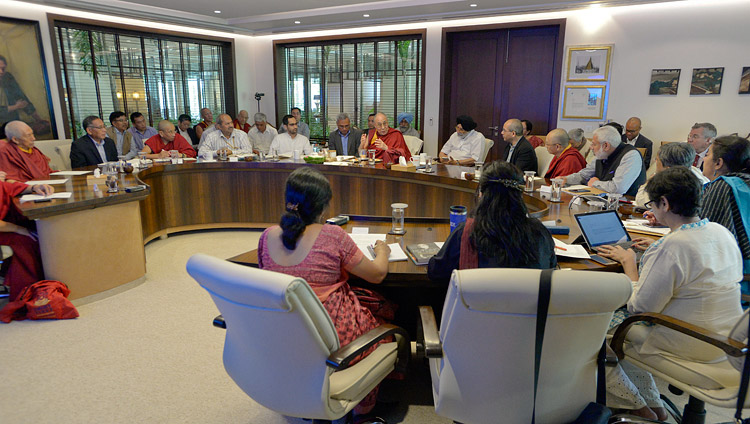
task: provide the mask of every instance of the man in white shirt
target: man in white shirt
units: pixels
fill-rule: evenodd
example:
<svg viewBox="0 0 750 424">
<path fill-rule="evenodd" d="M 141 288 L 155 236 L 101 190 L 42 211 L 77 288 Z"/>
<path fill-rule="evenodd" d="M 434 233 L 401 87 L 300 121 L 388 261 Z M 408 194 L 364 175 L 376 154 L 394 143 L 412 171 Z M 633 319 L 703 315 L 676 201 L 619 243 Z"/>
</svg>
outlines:
<svg viewBox="0 0 750 424">
<path fill-rule="evenodd" d="M 717 133 L 717 128 L 712 124 L 707 122 L 705 123 L 694 123 L 688 136 L 687 142 L 697 151 L 692 165 L 702 170 L 704 159 L 708 151 L 708 147 L 712 144 L 716 137 Z"/>
<path fill-rule="evenodd" d="M 293 107 L 290 111 L 291 115 L 295 118 L 298 128 L 298 134 L 304 136 L 309 139 L 310 135 L 310 128 L 306 123 L 301 120 L 301 109 L 297 107 Z M 279 134 L 286 132 L 286 130 L 283 125 L 278 131 Z"/>
<path fill-rule="evenodd" d="M 267 154 L 269 153 L 269 149 L 273 140 L 278 134 L 277 130 L 267 123 L 267 116 L 263 113 L 256 113 L 254 116 L 254 125 L 249 132 L 248 136 L 255 150 L 262 153 Z"/>
<path fill-rule="evenodd" d="M 282 118 L 283 128 L 287 131 L 277 135 L 274 139 L 269 149 L 269 154 L 276 155 L 282 154 L 291 156 L 296 149 L 307 155 L 312 153 L 312 147 L 307 137 L 298 133 L 298 123 L 294 116 L 287 115 Z"/>
<path fill-rule="evenodd" d="M 475 131 L 477 124 L 470 116 L 462 115 L 456 118 L 457 121 L 456 130 L 444 145 L 439 154 L 441 161 L 451 165 L 473 166 L 475 162 L 483 160 L 482 155 L 484 150 L 485 138 L 480 132 Z"/>
<path fill-rule="evenodd" d="M 218 150 L 226 150 L 228 155 L 248 155 L 252 153 L 252 146 L 245 132 L 234 128 L 233 119 L 227 114 L 221 114 L 218 118 L 216 125 L 219 130 L 211 132 L 207 135 L 205 140 L 199 149 L 199 156 L 204 157 L 211 155 Z"/>
<path fill-rule="evenodd" d="M 203 131 L 198 144 L 198 149 L 200 149 L 203 145 L 207 137 L 212 133 L 219 130 L 218 129 L 219 124 L 218 121 L 213 125 L 212 125 Z"/>
</svg>

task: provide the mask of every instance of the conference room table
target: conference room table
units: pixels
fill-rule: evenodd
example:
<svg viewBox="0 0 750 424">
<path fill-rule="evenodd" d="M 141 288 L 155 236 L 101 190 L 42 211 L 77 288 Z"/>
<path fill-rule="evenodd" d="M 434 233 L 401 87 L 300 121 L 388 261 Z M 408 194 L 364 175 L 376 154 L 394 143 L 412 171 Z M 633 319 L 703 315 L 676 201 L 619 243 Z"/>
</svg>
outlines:
<svg viewBox="0 0 750 424">
<path fill-rule="evenodd" d="M 388 242 L 405 245 L 420 242 L 444 241 L 449 234 L 448 221 L 450 205 L 473 207 L 478 183 L 461 178 L 463 172 L 473 172 L 473 168 L 435 164 L 432 174 L 405 172 L 387 169 L 381 164 L 360 166 L 308 165 L 303 161 L 284 160 L 276 162 L 207 162 L 187 161 L 183 164 L 157 163 L 139 171 L 118 175 L 120 192 L 107 194 L 105 185 L 87 184 L 87 175 L 59 177 L 52 173 L 51 179 L 66 178 L 66 183 L 55 185 L 56 192 L 72 192 L 71 198 L 41 203 L 15 201 L 25 217 L 36 220 L 46 278 L 63 281 L 71 288 L 71 299 L 86 297 L 143 279 L 145 275 L 144 245 L 154 239 L 185 231 L 233 228 L 262 229 L 277 224 L 284 209 L 284 182 L 291 172 L 301 166 L 314 166 L 328 178 L 334 194 L 326 216 L 349 215 L 353 220 L 343 227 L 349 232 L 353 226 L 367 226 L 370 233 L 386 233 L 391 227 L 392 203 L 405 202 L 406 235 L 400 236 L 388 235 Z M 569 207 L 571 195 L 563 194 L 562 203 L 551 203 L 538 192 L 523 195 L 530 214 L 544 221 L 549 220 L 570 227 L 570 235 L 556 237 L 571 243 L 579 234 L 572 214 L 589 211 L 585 205 Z M 425 266 L 417 266 L 408 261 L 390 262 L 390 272 L 384 284 L 395 286 L 429 286 Z M 617 267 L 604 267 L 590 260 L 559 260 L 562 268 L 617 271 Z M 258 262 L 253 251 L 257 246 L 248 246 L 248 252 L 229 260 L 249 265 Z M 124 188 L 143 184 L 147 187 L 142 191 L 126 192 Z"/>
</svg>

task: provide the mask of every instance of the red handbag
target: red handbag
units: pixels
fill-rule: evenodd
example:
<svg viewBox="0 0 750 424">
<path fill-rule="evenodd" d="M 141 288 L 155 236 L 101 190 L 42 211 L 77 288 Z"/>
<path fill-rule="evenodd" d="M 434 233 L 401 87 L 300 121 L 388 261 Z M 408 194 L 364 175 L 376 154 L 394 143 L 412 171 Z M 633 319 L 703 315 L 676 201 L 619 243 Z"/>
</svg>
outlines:
<svg viewBox="0 0 750 424">
<path fill-rule="evenodd" d="M 17 300 L 10 302 L 0 310 L 0 321 L 7 323 L 13 320 L 19 320 L 30 319 L 34 320 L 45 319 L 69 319 L 78 317 L 79 313 L 68 298 L 70 291 L 68 287 L 63 283 L 55 280 L 42 280 L 25 288 Z"/>
</svg>

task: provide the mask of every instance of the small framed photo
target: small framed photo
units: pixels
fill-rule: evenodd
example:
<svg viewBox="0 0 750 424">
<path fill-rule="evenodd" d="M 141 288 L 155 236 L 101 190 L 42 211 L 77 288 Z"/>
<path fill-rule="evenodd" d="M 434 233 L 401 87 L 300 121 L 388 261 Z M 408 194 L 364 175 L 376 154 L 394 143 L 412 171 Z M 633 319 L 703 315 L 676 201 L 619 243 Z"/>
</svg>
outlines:
<svg viewBox="0 0 750 424">
<path fill-rule="evenodd" d="M 652 71 L 649 89 L 649 95 L 676 95 L 678 90 L 679 80 L 681 69 L 653 69 Z"/>
<path fill-rule="evenodd" d="M 563 105 L 563 119 L 596 119 L 601 120 L 604 116 L 604 109 L 606 90 L 606 85 L 581 85 L 577 86 L 565 86 Z"/>
<path fill-rule="evenodd" d="M 567 57 L 567 81 L 607 81 L 613 46 L 611 45 L 603 45 L 601 46 L 569 46 Z"/>
<path fill-rule="evenodd" d="M 743 67 L 741 76 L 740 81 L 739 94 L 750 94 L 750 67 Z"/>
<path fill-rule="evenodd" d="M 724 67 L 715 67 L 713 68 L 695 68 L 693 69 L 690 93 L 692 95 L 705 95 L 720 94 L 723 77 Z"/>
</svg>

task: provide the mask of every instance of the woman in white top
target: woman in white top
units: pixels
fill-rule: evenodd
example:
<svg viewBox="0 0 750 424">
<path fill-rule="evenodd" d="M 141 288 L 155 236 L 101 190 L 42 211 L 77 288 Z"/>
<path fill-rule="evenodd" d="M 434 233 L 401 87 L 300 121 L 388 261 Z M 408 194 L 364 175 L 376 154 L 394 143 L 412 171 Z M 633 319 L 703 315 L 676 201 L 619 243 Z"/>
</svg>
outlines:
<svg viewBox="0 0 750 424">
<path fill-rule="evenodd" d="M 634 250 L 611 246 L 601 248 L 601 254 L 621 263 L 624 271 L 634 282 L 634 291 L 627 305 L 628 314 L 636 314 L 650 312 L 662 313 L 727 336 L 741 315 L 739 282 L 742 278 L 742 259 L 736 242 L 731 233 L 722 226 L 699 217 L 702 196 L 701 183 L 688 167 L 672 167 L 654 175 L 645 187 L 650 200 L 646 205 L 660 222 L 670 227 L 671 233 L 654 242 L 644 239 L 637 239 L 636 248 L 646 248 L 638 272 Z M 630 409 L 637 415 L 664 420 L 666 415 L 653 380 L 645 371 L 626 367 L 625 372 L 619 366 L 608 374 L 608 404 L 612 407 Z M 630 331 L 635 349 L 642 355 L 667 353 L 692 360 L 707 362 L 721 358 L 724 354 L 721 350 L 661 326 L 653 327 L 639 326 Z"/>
</svg>

